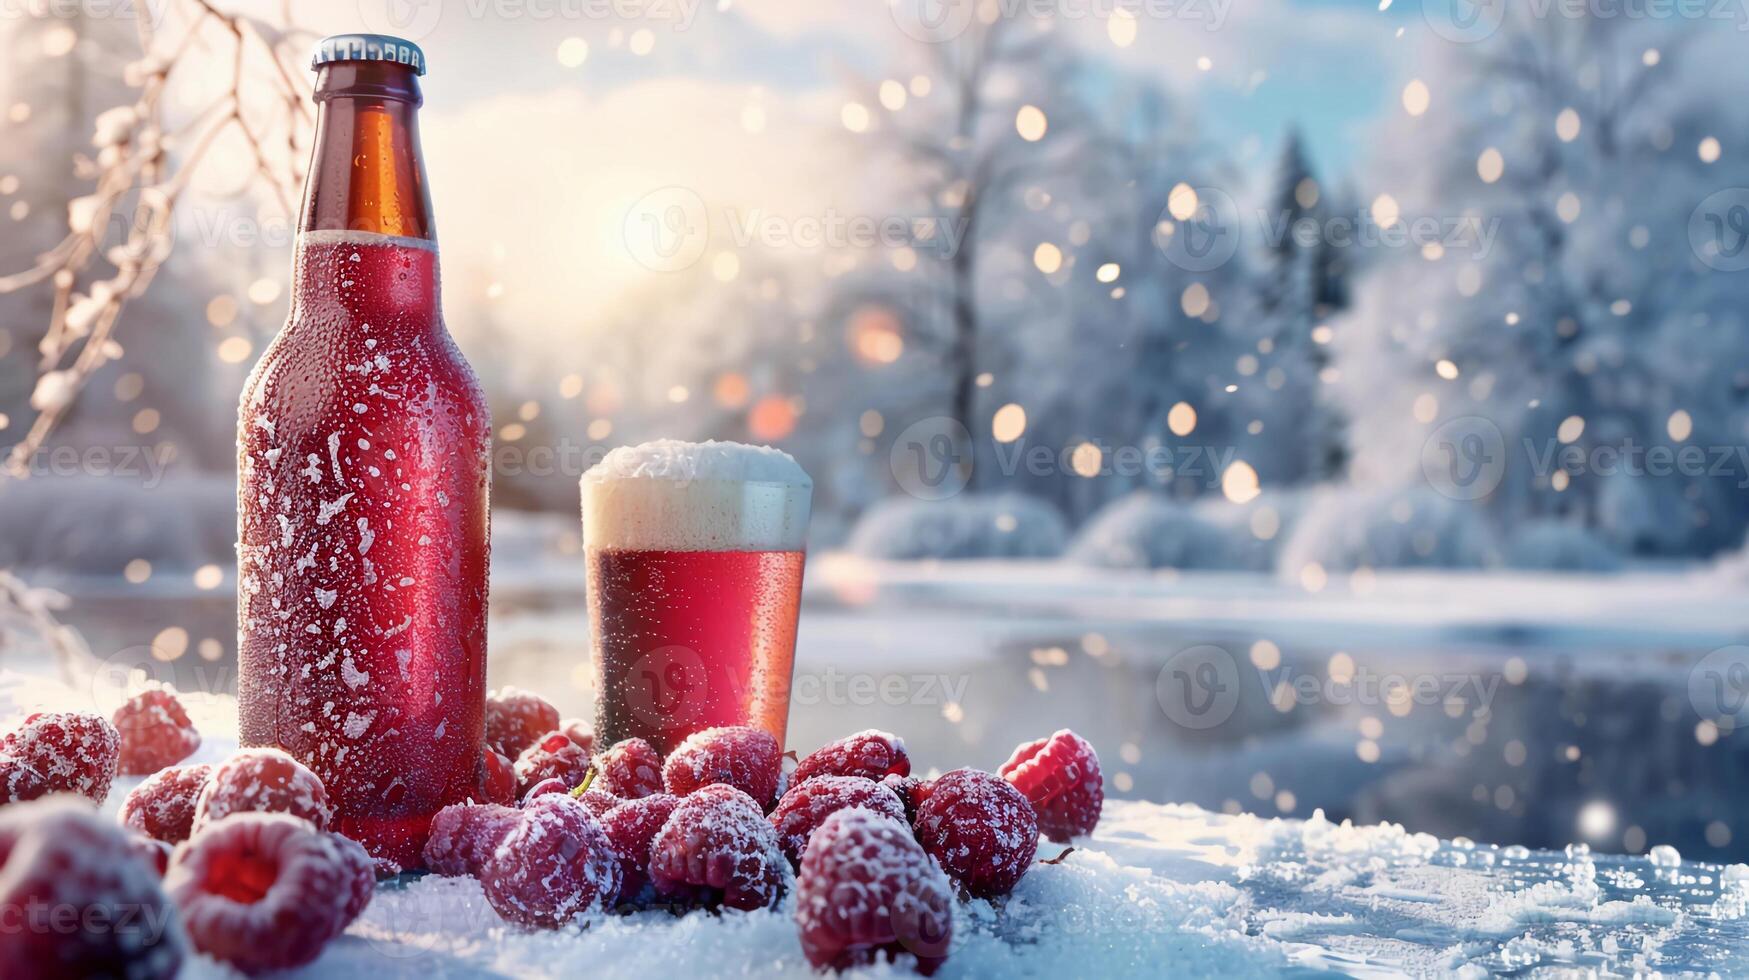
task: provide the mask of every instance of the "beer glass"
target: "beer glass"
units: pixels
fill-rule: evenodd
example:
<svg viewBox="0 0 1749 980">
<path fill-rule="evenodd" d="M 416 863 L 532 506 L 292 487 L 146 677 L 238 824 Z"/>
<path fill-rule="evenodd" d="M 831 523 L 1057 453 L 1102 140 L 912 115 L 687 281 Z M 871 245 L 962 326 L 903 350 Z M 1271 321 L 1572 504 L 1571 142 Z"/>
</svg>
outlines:
<svg viewBox="0 0 1749 980">
<path fill-rule="evenodd" d="M 666 440 L 613 450 L 581 479 L 582 514 L 595 688 L 595 729 L 598 746 L 640 736 L 666 755 L 694 731 L 716 726 L 747 725 L 765 729 L 783 745 L 786 732 L 812 481 L 791 457 L 775 449 L 720 442 L 688 443 Z"/>
</svg>

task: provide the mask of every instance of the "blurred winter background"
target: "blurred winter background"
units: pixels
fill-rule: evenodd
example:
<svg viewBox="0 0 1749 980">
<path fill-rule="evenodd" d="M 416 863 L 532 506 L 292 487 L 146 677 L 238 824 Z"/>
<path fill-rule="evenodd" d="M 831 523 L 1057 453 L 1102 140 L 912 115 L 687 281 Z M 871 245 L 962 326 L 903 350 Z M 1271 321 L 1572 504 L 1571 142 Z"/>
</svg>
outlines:
<svg viewBox="0 0 1749 980">
<path fill-rule="evenodd" d="M 423 130 L 442 243 L 447 321 L 489 391 L 496 421 L 492 680 L 536 688 L 579 715 L 590 703 L 575 480 L 608 447 L 659 436 L 770 442 L 798 456 L 817 483 L 791 742 L 805 748 L 857 726 L 901 731 L 924 765 L 998 764 L 1017 740 L 1073 725 L 1101 749 L 1110 793 L 1263 813 L 1386 819 L 1445 836 L 1635 852 L 1661 842 L 1715 861 L 1749 854 L 1749 605 L 1749 115 L 1745 4 L 1411 0 L 297 0 L 5 0 L 0 7 L 0 476 L 0 667 L 143 666 L 198 694 L 234 685 L 234 409 L 245 373 L 286 316 L 291 224 L 309 136 L 307 50 L 320 34 L 371 29 L 415 37 L 430 56 Z"/>
</svg>

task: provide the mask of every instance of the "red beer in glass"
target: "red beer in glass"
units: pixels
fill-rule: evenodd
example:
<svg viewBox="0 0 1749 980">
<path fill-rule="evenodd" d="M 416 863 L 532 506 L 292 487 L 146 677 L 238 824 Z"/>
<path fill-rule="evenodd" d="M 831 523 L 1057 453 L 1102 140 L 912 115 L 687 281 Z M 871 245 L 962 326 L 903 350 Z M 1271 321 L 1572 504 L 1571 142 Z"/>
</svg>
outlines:
<svg viewBox="0 0 1749 980">
<path fill-rule="evenodd" d="M 614 450 L 581 481 L 596 703 L 595 726 L 598 745 L 641 736 L 665 754 L 695 730 L 726 725 L 750 725 L 769 731 L 782 745 L 785 740 L 812 482 L 790 456 L 774 449 L 715 442 L 700 444 L 664 441 Z"/>
<path fill-rule="evenodd" d="M 418 867 L 430 819 L 440 807 L 481 794 L 486 648 L 490 419 L 480 385 L 446 331 L 440 309 L 437 250 L 416 123 L 423 56 L 413 44 L 382 36 L 352 35 L 325 40 L 317 53 L 317 135 L 296 244 L 289 319 L 247 379 L 239 410 L 239 707 L 242 744 L 280 747 L 320 775 L 336 812 L 336 828 L 404 869 Z"/>
</svg>

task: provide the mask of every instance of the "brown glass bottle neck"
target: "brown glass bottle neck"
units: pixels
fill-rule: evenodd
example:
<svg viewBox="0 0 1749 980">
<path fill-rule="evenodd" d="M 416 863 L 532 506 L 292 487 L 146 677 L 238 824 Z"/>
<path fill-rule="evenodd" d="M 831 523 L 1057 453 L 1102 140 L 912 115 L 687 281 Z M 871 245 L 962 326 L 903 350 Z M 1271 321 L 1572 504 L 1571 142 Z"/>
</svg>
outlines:
<svg viewBox="0 0 1749 980">
<path fill-rule="evenodd" d="M 300 231 L 360 232 L 435 242 L 436 237 L 418 133 L 417 110 L 422 101 L 417 78 L 410 68 L 387 62 L 356 61 L 331 64 L 321 68 L 314 95 L 318 105 L 316 135 L 300 224 Z"/>
</svg>

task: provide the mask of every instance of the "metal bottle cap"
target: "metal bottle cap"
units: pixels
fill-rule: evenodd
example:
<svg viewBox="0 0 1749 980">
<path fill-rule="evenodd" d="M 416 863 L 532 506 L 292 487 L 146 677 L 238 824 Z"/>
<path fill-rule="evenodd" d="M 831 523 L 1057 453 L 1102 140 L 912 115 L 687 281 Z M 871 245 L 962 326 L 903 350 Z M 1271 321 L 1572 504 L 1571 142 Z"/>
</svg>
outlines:
<svg viewBox="0 0 1749 980">
<path fill-rule="evenodd" d="M 411 67 L 417 75 L 423 76 L 426 71 L 425 55 L 420 47 L 411 41 L 388 35 L 359 33 L 328 36 L 319 42 L 312 60 L 312 70 L 327 64 L 349 61 L 387 61 Z"/>
</svg>

